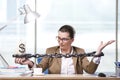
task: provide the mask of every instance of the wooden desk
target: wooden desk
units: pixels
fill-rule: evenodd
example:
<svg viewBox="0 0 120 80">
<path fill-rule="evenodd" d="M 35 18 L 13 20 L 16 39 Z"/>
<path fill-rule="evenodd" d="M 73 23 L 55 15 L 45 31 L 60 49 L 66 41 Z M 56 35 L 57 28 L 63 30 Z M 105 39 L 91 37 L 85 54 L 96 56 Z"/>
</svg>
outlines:
<svg viewBox="0 0 120 80">
<path fill-rule="evenodd" d="M 6 76 L 0 76 L 0 80 L 120 80 L 120 78 L 112 77 L 100 77 L 89 75 L 62 75 L 58 74 L 60 75 L 56 74 L 58 75 L 54 74 L 45 74 L 47 75 L 35 76 L 24 77 L 20 77 Z"/>
</svg>

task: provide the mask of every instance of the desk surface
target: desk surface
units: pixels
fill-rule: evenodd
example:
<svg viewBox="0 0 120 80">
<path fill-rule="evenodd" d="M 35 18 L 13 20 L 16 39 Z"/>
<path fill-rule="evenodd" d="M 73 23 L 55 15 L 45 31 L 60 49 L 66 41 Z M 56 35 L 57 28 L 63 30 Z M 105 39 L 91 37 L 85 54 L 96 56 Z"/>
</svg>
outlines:
<svg viewBox="0 0 120 80">
<path fill-rule="evenodd" d="M 44 74 L 46 75 L 36 76 L 30 76 L 26 77 L 22 76 L 20 77 L 6 76 L 0 76 L 0 80 L 54 80 L 52 79 L 57 80 L 120 80 L 120 78 L 112 77 L 98 77 L 94 75 L 68 75 L 54 74 Z"/>
</svg>

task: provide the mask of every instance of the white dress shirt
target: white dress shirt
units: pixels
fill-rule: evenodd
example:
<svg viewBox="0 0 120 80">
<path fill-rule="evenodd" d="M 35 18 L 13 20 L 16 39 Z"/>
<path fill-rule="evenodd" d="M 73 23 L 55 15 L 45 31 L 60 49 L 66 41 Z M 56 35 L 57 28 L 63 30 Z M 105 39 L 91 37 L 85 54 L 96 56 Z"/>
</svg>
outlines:
<svg viewBox="0 0 120 80">
<path fill-rule="evenodd" d="M 68 58 L 62 57 L 61 60 L 61 74 L 75 74 L 75 70 L 72 57 Z M 101 57 L 94 57 L 93 60 L 94 63 L 99 64 L 100 62 Z M 74 53 L 73 52 L 73 47 L 72 50 L 70 54 Z M 63 53 L 61 51 L 60 49 L 60 53 Z"/>
<path fill-rule="evenodd" d="M 61 74 L 75 74 L 75 71 L 72 57 L 68 58 L 62 57 L 61 60 L 62 64 L 61 62 Z M 73 48 L 71 52 L 70 54 L 74 53 L 73 52 Z M 61 54 L 61 49 L 60 52 Z"/>
</svg>

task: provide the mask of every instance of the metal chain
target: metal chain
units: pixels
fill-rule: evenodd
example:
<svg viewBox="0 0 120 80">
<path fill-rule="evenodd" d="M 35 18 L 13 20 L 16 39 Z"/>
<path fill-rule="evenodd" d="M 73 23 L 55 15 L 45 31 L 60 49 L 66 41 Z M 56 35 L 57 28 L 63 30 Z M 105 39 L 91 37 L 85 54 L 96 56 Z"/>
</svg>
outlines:
<svg viewBox="0 0 120 80">
<path fill-rule="evenodd" d="M 14 54 L 13 57 L 20 58 L 29 58 L 33 57 L 37 58 L 41 57 L 45 57 L 48 58 L 46 57 L 51 58 L 59 58 L 66 57 L 64 58 L 77 57 L 84 57 L 82 56 L 92 57 L 90 56 L 97 57 L 104 56 L 103 52 L 100 53 L 100 55 L 95 55 L 96 51 L 94 51 L 94 52 L 82 54 L 81 53 L 71 54 L 60 54 L 56 53 L 52 54 L 26 54 L 28 53 L 24 54 Z"/>
</svg>

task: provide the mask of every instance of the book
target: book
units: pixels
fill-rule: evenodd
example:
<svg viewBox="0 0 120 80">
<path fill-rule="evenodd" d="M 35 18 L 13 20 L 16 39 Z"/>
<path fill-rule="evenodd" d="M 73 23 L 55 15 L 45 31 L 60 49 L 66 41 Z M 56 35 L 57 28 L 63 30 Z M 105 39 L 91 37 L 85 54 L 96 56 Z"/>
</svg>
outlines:
<svg viewBox="0 0 120 80">
<path fill-rule="evenodd" d="M 22 68 L 18 67 L 20 68 L 0 68 L 0 72 L 19 72 L 17 73 L 21 72 L 25 72 L 27 70 L 24 68 Z"/>
<path fill-rule="evenodd" d="M 32 71 L 27 71 L 23 72 L 0 72 L 0 77 L 5 77 L 3 76 L 8 77 L 12 76 L 11 77 L 15 76 L 13 77 L 26 76 L 32 76 Z"/>
</svg>

